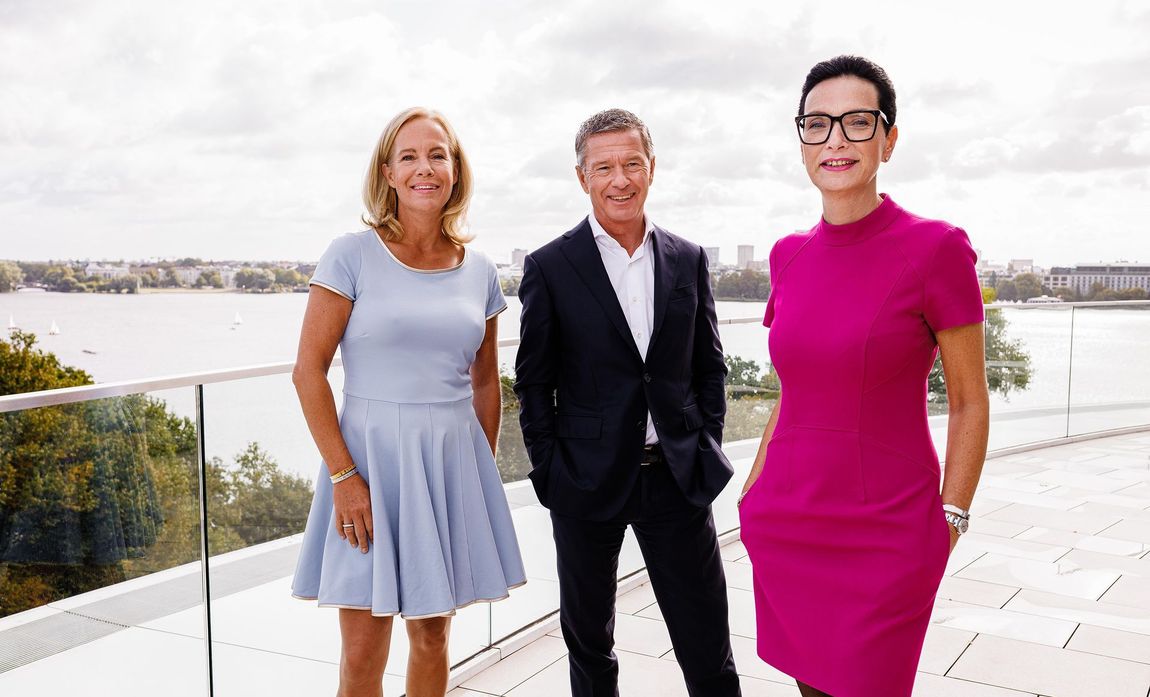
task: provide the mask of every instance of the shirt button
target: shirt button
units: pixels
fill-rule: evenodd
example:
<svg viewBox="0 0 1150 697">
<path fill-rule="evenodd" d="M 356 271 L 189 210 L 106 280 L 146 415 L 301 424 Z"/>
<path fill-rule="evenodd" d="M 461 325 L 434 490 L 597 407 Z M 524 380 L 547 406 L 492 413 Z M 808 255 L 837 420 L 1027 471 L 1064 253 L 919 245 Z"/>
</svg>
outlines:
<svg viewBox="0 0 1150 697">
<path fill-rule="evenodd" d="M 640 429 L 645 430 L 646 426 L 646 422 L 641 420 L 639 421 L 638 421 L 636 425 L 638 429 Z"/>
<path fill-rule="evenodd" d="M 648 373 L 644 373 L 643 378 L 644 382 L 649 384 L 652 380 L 652 376 Z"/>
</svg>

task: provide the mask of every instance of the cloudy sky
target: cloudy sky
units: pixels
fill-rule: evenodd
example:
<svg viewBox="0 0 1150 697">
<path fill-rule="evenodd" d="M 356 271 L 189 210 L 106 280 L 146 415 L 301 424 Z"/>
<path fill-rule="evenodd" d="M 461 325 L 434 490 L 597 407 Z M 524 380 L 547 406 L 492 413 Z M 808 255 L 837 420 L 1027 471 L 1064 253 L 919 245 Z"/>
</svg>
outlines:
<svg viewBox="0 0 1150 697">
<path fill-rule="evenodd" d="M 647 209 L 657 222 L 734 260 L 736 244 L 753 244 L 762 258 L 776 238 L 816 222 L 821 205 L 802 168 L 792 119 L 804 74 L 818 60 L 842 53 L 864 54 L 887 68 L 898 90 L 900 138 L 894 158 L 880 173 L 880 187 L 914 212 L 960 224 L 990 260 L 1033 257 L 1040 265 L 1150 259 L 1150 11 L 1145 2 L 1105 0 L 1069 4 L 970 1 L 961 3 L 861 2 L 631 2 L 511 0 L 417 2 L 382 0 L 202 0 L 198 3 L 126 0 L 0 0 L 0 259 L 199 257 L 207 259 L 316 259 L 332 236 L 359 228 L 360 187 L 367 159 L 381 128 L 399 109 L 418 104 L 440 109 L 452 120 L 475 165 L 478 185 L 470 219 L 477 246 L 501 261 L 516 247 L 532 249 L 572 226 L 589 208 L 573 172 L 572 140 L 580 120 L 603 107 L 626 106 L 648 121 L 655 141 L 658 168 Z"/>
</svg>

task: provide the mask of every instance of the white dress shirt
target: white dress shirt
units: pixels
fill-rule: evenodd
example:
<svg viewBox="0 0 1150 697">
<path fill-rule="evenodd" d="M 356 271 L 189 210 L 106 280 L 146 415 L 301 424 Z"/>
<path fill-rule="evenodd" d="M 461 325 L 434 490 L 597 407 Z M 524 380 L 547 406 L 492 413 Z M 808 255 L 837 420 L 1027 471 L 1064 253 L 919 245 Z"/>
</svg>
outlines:
<svg viewBox="0 0 1150 697">
<path fill-rule="evenodd" d="M 648 216 L 644 218 L 645 233 L 642 242 L 631 255 L 612 237 L 605 230 L 592 213 L 588 219 L 606 271 L 624 314 L 639 353 L 645 360 L 649 345 L 653 322 L 654 278 L 654 263 L 651 236 L 654 226 Z M 649 445 L 658 442 L 652 416 L 648 410 L 645 443 Z"/>
</svg>

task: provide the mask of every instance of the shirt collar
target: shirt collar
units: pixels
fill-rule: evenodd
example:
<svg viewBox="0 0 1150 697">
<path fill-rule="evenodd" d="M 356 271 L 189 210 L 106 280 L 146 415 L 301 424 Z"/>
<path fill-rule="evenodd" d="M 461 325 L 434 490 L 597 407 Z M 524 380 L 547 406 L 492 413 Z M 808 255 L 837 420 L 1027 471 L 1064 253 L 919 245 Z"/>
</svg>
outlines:
<svg viewBox="0 0 1150 697">
<path fill-rule="evenodd" d="M 598 242 L 604 238 L 618 245 L 618 242 L 614 238 L 610 236 L 596 218 L 593 212 L 586 216 L 594 236 Z M 649 242 L 655 226 L 649 216 L 644 215 L 644 238 L 639 247 L 645 246 Z"/>
</svg>

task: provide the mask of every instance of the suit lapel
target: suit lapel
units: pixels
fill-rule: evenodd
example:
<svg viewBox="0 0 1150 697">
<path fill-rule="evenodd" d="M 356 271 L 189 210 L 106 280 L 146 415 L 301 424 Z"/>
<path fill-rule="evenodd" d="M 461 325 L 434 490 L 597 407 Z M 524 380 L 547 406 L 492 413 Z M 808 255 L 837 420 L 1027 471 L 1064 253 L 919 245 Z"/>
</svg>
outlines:
<svg viewBox="0 0 1150 697">
<path fill-rule="evenodd" d="M 652 329 L 649 346 L 653 346 L 659 334 L 667 306 L 668 296 L 673 285 L 677 263 L 677 250 L 668 234 L 656 226 L 652 232 L 652 248 L 654 252 L 654 289 Z"/>
<path fill-rule="evenodd" d="M 601 255 L 588 222 L 584 220 L 582 224 L 567 234 L 567 242 L 561 248 L 564 254 L 616 329 L 638 359 L 642 361 L 630 329 L 602 261 Z"/>
</svg>

